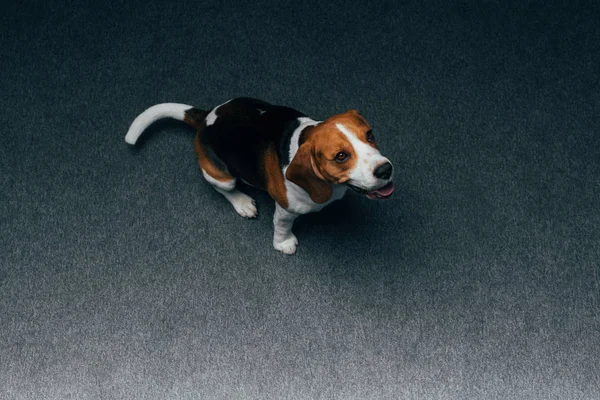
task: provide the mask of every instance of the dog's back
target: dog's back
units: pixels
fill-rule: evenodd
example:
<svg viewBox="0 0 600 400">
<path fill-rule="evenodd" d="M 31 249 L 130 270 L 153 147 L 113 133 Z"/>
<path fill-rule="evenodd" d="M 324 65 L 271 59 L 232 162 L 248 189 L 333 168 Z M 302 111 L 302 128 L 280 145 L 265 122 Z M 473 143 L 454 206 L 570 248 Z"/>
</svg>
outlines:
<svg viewBox="0 0 600 400">
<path fill-rule="evenodd" d="M 249 98 L 236 98 L 212 110 L 198 129 L 198 139 L 203 147 L 210 150 L 218 160 L 211 160 L 217 163 L 222 162 L 232 176 L 239 178 L 252 185 L 264 189 L 266 185 L 266 177 L 262 160 L 267 152 L 276 152 L 280 167 L 289 164 L 289 149 L 291 136 L 298 124 L 298 119 L 305 115 L 291 108 L 280 106 L 275 106 L 260 100 Z"/>
</svg>

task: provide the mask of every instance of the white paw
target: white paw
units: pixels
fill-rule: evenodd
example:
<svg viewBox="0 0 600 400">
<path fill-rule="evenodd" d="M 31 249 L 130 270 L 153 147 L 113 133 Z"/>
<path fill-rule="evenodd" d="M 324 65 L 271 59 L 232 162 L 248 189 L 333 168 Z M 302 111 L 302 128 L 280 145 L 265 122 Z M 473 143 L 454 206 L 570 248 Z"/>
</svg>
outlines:
<svg viewBox="0 0 600 400">
<path fill-rule="evenodd" d="M 279 251 L 285 254 L 291 255 L 295 253 L 297 248 L 298 242 L 298 241 L 295 235 L 291 235 L 289 238 L 279 242 L 275 241 L 274 242 L 274 248 Z"/>
<path fill-rule="evenodd" d="M 258 214 L 254 199 L 247 195 L 240 192 L 238 192 L 234 198 L 230 200 L 232 204 L 239 215 L 245 218 L 255 218 Z"/>
</svg>

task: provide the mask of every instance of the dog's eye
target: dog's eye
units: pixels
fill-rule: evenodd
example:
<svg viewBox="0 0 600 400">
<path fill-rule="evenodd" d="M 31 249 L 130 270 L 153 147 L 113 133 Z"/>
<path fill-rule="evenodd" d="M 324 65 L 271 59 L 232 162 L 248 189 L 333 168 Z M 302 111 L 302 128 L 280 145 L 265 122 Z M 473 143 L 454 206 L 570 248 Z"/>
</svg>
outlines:
<svg viewBox="0 0 600 400">
<path fill-rule="evenodd" d="M 374 134 L 373 134 L 372 130 L 369 130 L 366 134 L 366 138 L 368 142 L 374 142 L 375 140 Z"/>
<path fill-rule="evenodd" d="M 335 161 L 340 162 L 345 162 L 348 158 L 348 154 L 344 152 L 338 152 L 335 157 Z"/>
</svg>

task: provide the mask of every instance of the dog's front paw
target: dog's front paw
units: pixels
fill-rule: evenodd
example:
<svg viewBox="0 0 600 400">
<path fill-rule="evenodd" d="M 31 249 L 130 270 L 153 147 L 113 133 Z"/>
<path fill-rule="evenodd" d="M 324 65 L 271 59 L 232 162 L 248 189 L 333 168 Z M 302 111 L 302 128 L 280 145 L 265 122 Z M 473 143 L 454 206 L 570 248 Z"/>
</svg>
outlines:
<svg viewBox="0 0 600 400">
<path fill-rule="evenodd" d="M 284 240 L 280 241 L 274 241 L 274 248 L 279 251 L 285 254 L 291 255 L 295 253 L 297 248 L 298 242 L 296 236 L 292 234 L 291 236 Z"/>
</svg>

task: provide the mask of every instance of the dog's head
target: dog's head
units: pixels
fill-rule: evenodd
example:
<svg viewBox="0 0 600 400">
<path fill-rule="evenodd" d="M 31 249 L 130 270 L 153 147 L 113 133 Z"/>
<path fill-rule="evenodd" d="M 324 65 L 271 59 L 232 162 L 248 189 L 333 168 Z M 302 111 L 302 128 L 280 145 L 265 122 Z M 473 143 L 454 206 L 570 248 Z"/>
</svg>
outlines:
<svg viewBox="0 0 600 400">
<path fill-rule="evenodd" d="M 364 118 L 356 110 L 351 110 L 344 113 L 335 115 L 316 125 L 306 128 L 302 133 L 300 138 L 299 149 L 286 172 L 287 179 L 295 183 L 307 191 L 313 201 L 317 203 L 323 203 L 331 197 L 332 191 L 332 184 L 345 184 L 352 189 L 367 196 L 371 199 L 379 199 L 388 198 L 394 192 L 394 186 L 392 182 L 393 167 L 389 160 L 380 153 L 372 129 Z"/>
</svg>

